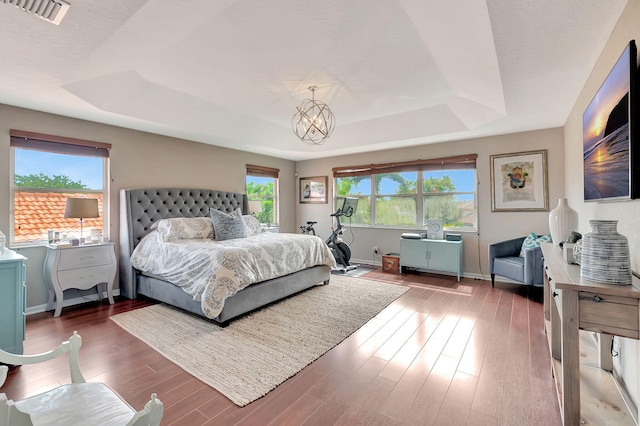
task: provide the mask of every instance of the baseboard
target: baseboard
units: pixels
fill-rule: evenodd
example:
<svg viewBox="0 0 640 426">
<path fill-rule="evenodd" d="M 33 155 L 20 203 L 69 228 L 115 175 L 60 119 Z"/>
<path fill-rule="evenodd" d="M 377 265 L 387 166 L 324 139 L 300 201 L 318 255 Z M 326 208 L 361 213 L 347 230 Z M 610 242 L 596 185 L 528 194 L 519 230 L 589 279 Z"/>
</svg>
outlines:
<svg viewBox="0 0 640 426">
<path fill-rule="evenodd" d="M 363 259 L 357 259 L 351 258 L 349 261 L 350 264 L 355 264 L 372 267 L 372 268 L 381 267 L 382 264 L 381 261 L 377 261 L 370 259 L 365 260 Z"/>
<path fill-rule="evenodd" d="M 381 263 L 379 262 L 372 262 L 370 258 L 369 260 L 355 259 L 351 258 L 349 261 L 350 264 L 355 265 L 360 265 L 362 266 L 374 268 L 381 267 Z"/>
<path fill-rule="evenodd" d="M 377 260 L 372 261 L 371 259 L 366 260 L 360 259 L 353 259 L 349 259 L 351 264 L 358 264 L 380 268 L 382 267 L 382 262 Z M 463 271 L 461 274 L 461 278 L 468 278 L 472 279 L 490 281 L 490 277 L 482 274 L 472 273 Z M 433 271 L 423 270 L 426 272 L 440 274 L 450 276 L 454 276 L 458 277 L 456 273 L 441 271 Z M 496 277 L 496 282 L 502 282 L 520 284 L 515 281 L 510 280 L 506 278 L 503 279 Z"/>
<path fill-rule="evenodd" d="M 622 377 L 618 374 L 615 368 L 611 373 L 615 384 L 623 399 L 636 423 L 637 425 L 639 420 L 638 415 L 638 410 L 636 405 L 631 397 L 626 385 Z"/>
<path fill-rule="evenodd" d="M 71 306 L 98 300 L 98 296 L 96 292 L 92 294 L 84 295 L 82 296 L 63 300 L 63 307 Z M 26 315 L 30 315 L 47 311 L 47 304 L 43 304 L 41 305 L 27 307 L 26 311 Z M 119 296 L 120 292 L 119 289 L 114 289 L 113 296 Z M 103 292 L 103 299 L 107 298 L 106 292 Z"/>
</svg>

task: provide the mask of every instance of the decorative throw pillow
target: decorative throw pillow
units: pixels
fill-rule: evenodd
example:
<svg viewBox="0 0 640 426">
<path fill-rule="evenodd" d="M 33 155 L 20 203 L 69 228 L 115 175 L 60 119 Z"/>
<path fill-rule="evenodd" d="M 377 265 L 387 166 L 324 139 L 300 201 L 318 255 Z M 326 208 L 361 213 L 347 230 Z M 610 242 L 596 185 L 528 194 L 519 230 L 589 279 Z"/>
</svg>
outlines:
<svg viewBox="0 0 640 426">
<path fill-rule="evenodd" d="M 247 232 L 247 236 L 251 236 L 260 234 L 266 232 L 266 231 L 262 226 L 256 217 L 252 215 L 243 215 L 243 218 Z"/>
<path fill-rule="evenodd" d="M 239 208 L 229 214 L 215 209 L 210 209 L 210 214 L 213 224 L 216 240 L 220 241 L 239 238 L 243 238 L 247 236 L 247 231 L 243 217 Z"/>
<path fill-rule="evenodd" d="M 537 236 L 534 232 L 531 232 L 525 239 L 522 245 L 519 257 L 524 257 L 524 252 L 527 250 L 534 249 L 540 246 L 541 243 L 546 242 L 552 242 L 551 234 L 546 234 L 541 236 Z"/>
<path fill-rule="evenodd" d="M 182 217 L 180 218 L 172 218 L 159 220 L 151 225 L 150 230 L 157 229 L 158 233 L 162 236 L 163 241 L 168 242 L 189 239 L 214 239 L 214 230 L 211 218 L 207 217 L 196 217 L 190 218 Z"/>
</svg>

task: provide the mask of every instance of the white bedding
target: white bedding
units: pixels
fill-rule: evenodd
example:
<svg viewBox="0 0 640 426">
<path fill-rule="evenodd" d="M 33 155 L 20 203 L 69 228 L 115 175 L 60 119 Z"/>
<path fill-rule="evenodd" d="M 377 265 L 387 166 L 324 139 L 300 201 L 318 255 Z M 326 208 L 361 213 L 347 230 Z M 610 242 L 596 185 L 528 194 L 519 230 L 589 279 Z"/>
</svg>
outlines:
<svg viewBox="0 0 640 426">
<path fill-rule="evenodd" d="M 335 259 L 323 241 L 317 236 L 298 234 L 261 233 L 253 236 L 223 241 L 217 241 L 210 239 L 193 239 L 164 242 L 158 231 L 153 231 L 142 239 L 131 255 L 131 263 L 133 267 L 145 273 L 154 275 L 181 287 L 197 301 L 201 302 L 202 310 L 207 317 L 214 318 L 221 312 L 225 299 L 252 284 L 279 277 L 317 265 L 335 266 Z"/>
</svg>

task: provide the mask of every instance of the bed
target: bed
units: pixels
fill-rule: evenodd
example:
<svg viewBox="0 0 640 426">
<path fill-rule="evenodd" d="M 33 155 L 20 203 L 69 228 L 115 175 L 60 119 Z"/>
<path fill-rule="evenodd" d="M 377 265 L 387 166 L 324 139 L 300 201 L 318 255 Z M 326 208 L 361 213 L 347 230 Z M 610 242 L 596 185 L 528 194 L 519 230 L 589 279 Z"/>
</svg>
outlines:
<svg viewBox="0 0 640 426">
<path fill-rule="evenodd" d="M 225 325 L 232 319 L 256 309 L 320 284 L 328 284 L 331 274 L 331 267 L 326 264 L 312 266 L 281 276 L 249 285 L 226 299 L 220 312 L 215 316 L 207 315 L 203 310 L 201 302 L 173 283 L 152 274 L 144 274 L 132 266 L 131 257 L 141 240 L 152 231 L 153 224 L 163 219 L 180 218 L 209 217 L 211 209 L 232 213 L 237 209 L 246 214 L 248 207 L 248 202 L 245 194 L 205 189 L 173 188 L 153 188 L 149 189 L 124 189 L 120 191 L 120 295 L 132 299 L 144 296 L 165 303 L 213 320 L 218 323 Z"/>
</svg>

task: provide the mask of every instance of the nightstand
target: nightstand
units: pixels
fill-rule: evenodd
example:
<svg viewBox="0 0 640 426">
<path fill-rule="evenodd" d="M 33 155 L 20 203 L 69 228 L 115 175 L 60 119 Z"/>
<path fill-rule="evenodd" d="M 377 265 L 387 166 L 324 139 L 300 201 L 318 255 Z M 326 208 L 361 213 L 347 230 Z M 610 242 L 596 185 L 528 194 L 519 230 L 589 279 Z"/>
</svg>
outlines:
<svg viewBox="0 0 640 426">
<path fill-rule="evenodd" d="M 6 248 L 0 256 L 0 289 L 2 296 L 0 299 L 0 349 L 15 354 L 21 355 L 23 352 L 23 343 L 25 332 L 26 310 L 26 294 L 25 279 L 26 273 L 25 262 L 27 259 L 23 256 Z"/>
<path fill-rule="evenodd" d="M 63 291 L 69 289 L 76 289 L 85 290 L 95 287 L 98 293 L 98 300 L 102 299 L 101 285 L 106 283 L 106 287 L 109 303 L 113 305 L 113 288 L 117 267 L 115 252 L 115 242 L 76 246 L 63 248 L 53 245 L 48 245 L 44 266 L 44 276 L 48 286 L 49 296 L 47 310 L 52 310 L 54 299 L 56 304 L 54 316 L 59 318 L 63 303 Z"/>
</svg>

